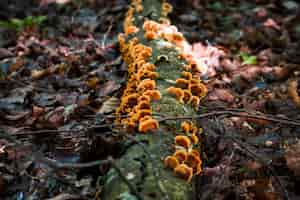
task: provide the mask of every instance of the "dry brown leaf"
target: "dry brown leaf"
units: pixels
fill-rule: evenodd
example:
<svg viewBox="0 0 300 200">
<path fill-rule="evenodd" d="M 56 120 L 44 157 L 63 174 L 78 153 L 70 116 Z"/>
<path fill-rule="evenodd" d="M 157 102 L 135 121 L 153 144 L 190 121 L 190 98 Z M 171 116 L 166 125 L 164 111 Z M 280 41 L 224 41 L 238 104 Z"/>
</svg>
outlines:
<svg viewBox="0 0 300 200">
<path fill-rule="evenodd" d="M 40 2 L 40 6 L 47 6 L 47 5 L 52 3 L 61 4 L 65 4 L 71 1 L 72 0 L 41 0 Z"/>
<path fill-rule="evenodd" d="M 214 89 L 210 94 L 209 92 L 207 99 L 212 101 L 221 100 L 219 101 L 224 101 L 230 103 L 232 103 L 233 102 L 235 98 L 231 93 L 229 90 L 225 89 Z"/>
<path fill-rule="evenodd" d="M 293 80 L 289 82 L 288 90 L 288 94 L 292 99 L 292 100 L 297 107 L 300 108 L 300 97 L 297 91 L 298 87 L 298 82 L 295 80 Z"/>
<path fill-rule="evenodd" d="M 269 18 L 262 24 L 266 27 L 268 27 L 273 28 L 277 30 L 280 30 L 280 26 L 276 23 L 278 22 L 274 22 L 276 21 L 270 18 Z"/>
<path fill-rule="evenodd" d="M 114 97 L 112 97 L 110 98 L 104 102 L 98 112 L 99 114 L 103 114 L 110 113 L 116 110 L 116 109 L 119 105 L 120 102 L 118 98 Z"/>
</svg>

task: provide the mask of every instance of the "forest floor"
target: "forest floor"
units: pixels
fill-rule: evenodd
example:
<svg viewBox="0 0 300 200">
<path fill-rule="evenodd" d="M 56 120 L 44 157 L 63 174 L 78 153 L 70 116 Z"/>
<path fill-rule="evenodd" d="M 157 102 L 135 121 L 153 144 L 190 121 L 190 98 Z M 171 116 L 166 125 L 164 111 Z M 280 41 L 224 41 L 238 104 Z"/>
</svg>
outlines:
<svg viewBox="0 0 300 200">
<path fill-rule="evenodd" d="M 118 50 L 117 35 L 122 32 L 122 23 L 129 3 L 124 0 L 103 1 L 99 0 L 82 1 L 78 0 L 62 4 L 49 3 L 52 0 L 0 1 L 0 199 L 49 199 L 53 200 L 72 199 L 101 199 L 101 191 L 106 173 L 110 165 L 97 165 L 92 161 L 100 161 L 110 156 L 118 158 L 125 147 L 118 135 L 112 133 L 114 114 L 126 82 L 126 67 L 121 58 Z M 203 128 L 204 171 L 202 175 L 195 177 L 196 191 L 195 198 L 201 200 L 210 199 L 219 200 L 224 199 L 267 200 L 288 199 L 293 200 L 300 199 L 300 130 L 300 4 L 295 1 L 257 0 L 256 1 L 236 0 L 203 1 L 191 0 L 187 1 L 173 0 L 174 9 L 170 19 L 193 45 L 195 51 L 206 62 L 207 72 L 202 77 L 208 89 L 208 93 L 201 103 L 199 111 L 199 123 Z"/>
</svg>

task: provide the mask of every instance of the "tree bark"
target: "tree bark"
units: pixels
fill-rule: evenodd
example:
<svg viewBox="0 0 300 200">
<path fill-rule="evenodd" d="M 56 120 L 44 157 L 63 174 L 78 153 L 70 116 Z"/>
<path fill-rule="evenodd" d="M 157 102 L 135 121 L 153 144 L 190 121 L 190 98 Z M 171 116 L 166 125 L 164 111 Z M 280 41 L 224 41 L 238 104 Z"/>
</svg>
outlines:
<svg viewBox="0 0 300 200">
<path fill-rule="evenodd" d="M 151 55 L 147 58 L 147 62 L 155 65 L 158 76 L 155 80 L 156 84 L 156 89 L 160 92 L 161 96 L 159 100 L 151 101 L 151 105 L 152 117 L 159 122 L 159 128 L 154 131 L 145 133 L 129 134 L 130 138 L 134 138 L 134 142 L 128 148 L 122 157 L 114 162 L 115 167 L 108 172 L 104 186 L 102 196 L 104 200 L 129 199 L 143 199 L 147 200 L 154 199 L 160 199 L 181 200 L 190 199 L 193 192 L 193 181 L 190 182 L 176 176 L 172 170 L 166 168 L 164 164 L 164 159 L 169 155 L 174 154 L 174 138 L 181 130 L 181 121 L 162 120 L 162 116 L 191 116 L 196 115 L 196 107 L 190 103 L 185 103 L 178 100 L 178 96 L 170 95 L 166 90 L 175 85 L 176 80 L 182 77 L 183 67 L 189 64 L 183 57 L 182 59 L 180 50 L 173 44 L 169 42 L 164 38 L 146 39 L 143 25 L 146 20 L 152 20 L 160 23 L 166 16 L 166 12 L 162 8 L 163 0 L 145 0 L 141 1 L 142 8 L 139 12 L 135 5 L 140 2 L 136 0 L 133 2 L 135 9 L 133 13 L 131 22 L 128 22 L 128 15 L 125 24 L 125 33 L 130 32 L 123 36 L 127 45 L 133 38 L 137 38 L 139 43 L 152 49 Z M 121 50 L 122 56 L 129 66 L 134 62 L 134 58 L 128 58 L 130 48 Z M 139 29 L 132 32 L 128 28 L 128 23 L 132 23 L 132 25 Z M 129 72 L 128 85 L 132 78 L 132 68 Z M 199 149 L 199 143 L 193 147 Z"/>
</svg>

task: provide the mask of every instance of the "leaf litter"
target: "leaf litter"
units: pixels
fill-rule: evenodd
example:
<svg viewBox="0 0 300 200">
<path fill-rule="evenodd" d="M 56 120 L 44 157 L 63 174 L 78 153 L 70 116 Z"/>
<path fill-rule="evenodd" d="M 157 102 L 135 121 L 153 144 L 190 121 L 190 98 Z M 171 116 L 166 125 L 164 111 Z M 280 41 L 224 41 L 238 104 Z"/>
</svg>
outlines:
<svg viewBox="0 0 300 200">
<path fill-rule="evenodd" d="M 0 23 L 0 175 L 0 199 L 100 199 L 102 179 L 110 167 L 109 165 L 93 166 L 71 170 L 60 168 L 61 164 L 77 164 L 102 160 L 111 156 L 117 158 L 126 147 L 121 136 L 113 131 L 114 112 L 126 81 L 126 72 L 118 51 L 117 36 L 122 30 L 122 22 L 127 5 L 127 1 L 59 1 L 55 0 L 23 1 L 14 0 L 8 2 L 4 1 L 0 3 L 0 14 L 6 23 Z M 238 1 L 208 1 L 190 0 L 185 2 L 173 0 L 174 12 L 170 17 L 192 44 L 189 49 L 203 64 L 202 77 L 209 90 L 199 109 L 199 114 L 221 112 L 227 113 L 199 119 L 204 131 L 204 173 L 195 180 L 195 199 L 261 199 L 265 200 L 282 199 L 298 199 L 300 195 L 297 189 L 299 182 L 299 139 L 300 127 L 295 125 L 286 125 L 290 122 L 299 122 L 299 91 L 300 59 L 299 3 L 292 1 L 275 2 L 270 0 L 251 2 L 242 0 Z M 124 198 L 135 199 L 131 194 L 123 194 Z M 279 123 L 272 122 L 275 117 Z M 2 12 L 1 8 L 10 8 Z"/>
</svg>

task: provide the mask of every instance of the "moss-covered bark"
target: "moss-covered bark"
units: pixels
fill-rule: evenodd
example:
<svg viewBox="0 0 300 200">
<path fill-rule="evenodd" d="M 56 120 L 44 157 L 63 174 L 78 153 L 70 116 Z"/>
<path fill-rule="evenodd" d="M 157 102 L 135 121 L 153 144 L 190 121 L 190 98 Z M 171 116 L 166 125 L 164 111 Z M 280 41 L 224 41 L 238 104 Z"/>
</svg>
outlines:
<svg viewBox="0 0 300 200">
<path fill-rule="evenodd" d="M 159 128 L 155 133 L 137 134 L 134 137 L 138 142 L 129 147 L 125 153 L 120 159 L 115 162 L 125 176 L 141 195 L 143 199 L 163 199 L 182 200 L 189 199 L 192 193 L 192 182 L 188 182 L 175 176 L 172 170 L 166 169 L 163 161 L 165 157 L 173 153 L 174 149 L 174 138 L 180 131 L 180 121 L 167 121 L 159 123 Z M 191 116 L 196 114 L 195 106 L 193 106 L 189 103 L 181 103 L 173 96 L 166 92 L 167 88 L 174 86 L 177 79 L 182 77 L 183 67 L 187 65 L 187 61 L 180 56 L 180 52 L 176 46 L 162 38 L 158 38 L 151 40 L 147 40 L 144 36 L 143 23 L 147 20 L 159 21 L 161 17 L 162 7 L 162 0 L 142 0 L 143 11 L 139 13 L 134 11 L 132 23 L 140 30 L 125 37 L 127 42 L 134 37 L 138 38 L 139 43 L 152 48 L 152 54 L 146 61 L 155 65 L 158 76 L 155 81 L 157 90 L 159 90 L 161 97 L 159 100 L 151 102 L 152 117 L 159 121 L 158 115 L 169 116 Z M 131 192 L 126 184 L 118 175 L 113 168 L 108 173 L 103 192 L 103 200 L 129 199 Z"/>
</svg>

